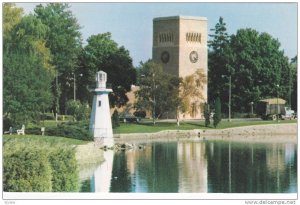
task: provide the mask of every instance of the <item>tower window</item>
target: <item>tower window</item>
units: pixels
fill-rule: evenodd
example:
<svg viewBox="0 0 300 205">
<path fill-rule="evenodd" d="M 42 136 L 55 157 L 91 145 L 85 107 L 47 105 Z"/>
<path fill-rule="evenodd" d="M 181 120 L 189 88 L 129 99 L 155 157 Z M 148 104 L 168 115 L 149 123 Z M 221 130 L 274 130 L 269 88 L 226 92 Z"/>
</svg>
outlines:
<svg viewBox="0 0 300 205">
<path fill-rule="evenodd" d="M 201 43 L 201 33 L 197 33 L 189 32 L 187 33 L 186 34 L 186 41 L 188 42 Z"/>
<path fill-rule="evenodd" d="M 98 103 L 98 107 L 101 107 L 101 101 L 99 99 Z"/>
<path fill-rule="evenodd" d="M 159 43 L 170 43 L 174 42 L 174 34 L 171 32 L 162 32 L 164 33 L 159 33 L 158 38 Z"/>
</svg>

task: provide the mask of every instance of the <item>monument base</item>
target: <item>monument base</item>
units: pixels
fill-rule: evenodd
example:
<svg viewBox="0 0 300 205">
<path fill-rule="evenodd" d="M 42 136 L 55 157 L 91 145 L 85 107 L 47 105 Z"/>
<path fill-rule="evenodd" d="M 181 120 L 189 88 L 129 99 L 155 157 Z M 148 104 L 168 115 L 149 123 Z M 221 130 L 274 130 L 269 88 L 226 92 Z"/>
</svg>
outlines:
<svg viewBox="0 0 300 205">
<path fill-rule="evenodd" d="M 95 137 L 94 140 L 95 144 L 100 147 L 112 148 L 114 145 L 114 139 L 111 137 Z"/>
</svg>

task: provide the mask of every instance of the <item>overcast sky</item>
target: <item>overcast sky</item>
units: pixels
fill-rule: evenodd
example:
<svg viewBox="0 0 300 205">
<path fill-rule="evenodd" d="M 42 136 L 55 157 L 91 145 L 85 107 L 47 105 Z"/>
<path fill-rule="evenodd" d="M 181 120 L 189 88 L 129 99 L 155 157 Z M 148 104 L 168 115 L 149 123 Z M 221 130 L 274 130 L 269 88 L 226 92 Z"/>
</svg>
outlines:
<svg viewBox="0 0 300 205">
<path fill-rule="evenodd" d="M 129 50 L 135 66 L 141 61 L 145 61 L 152 58 L 152 21 L 155 17 L 184 15 L 185 16 L 200 16 L 207 17 L 208 21 L 208 29 L 214 28 L 220 16 L 224 18 L 229 34 L 236 34 L 237 29 L 246 28 L 252 28 L 260 32 L 266 32 L 270 34 L 281 43 L 281 47 L 287 57 L 291 58 L 297 55 L 297 3 L 147 3 L 143 3 L 70 3 L 71 10 L 81 26 L 81 31 L 84 42 L 92 35 L 108 32 L 112 32 L 112 39 Z M 23 8 L 26 14 L 32 12 L 37 3 L 18 3 L 17 6 Z"/>
</svg>

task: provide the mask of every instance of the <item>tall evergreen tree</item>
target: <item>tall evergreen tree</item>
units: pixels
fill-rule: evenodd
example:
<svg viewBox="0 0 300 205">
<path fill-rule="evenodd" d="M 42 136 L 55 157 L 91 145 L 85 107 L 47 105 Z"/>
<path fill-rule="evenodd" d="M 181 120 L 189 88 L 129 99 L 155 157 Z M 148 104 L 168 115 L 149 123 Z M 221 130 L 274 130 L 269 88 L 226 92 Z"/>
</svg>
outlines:
<svg viewBox="0 0 300 205">
<path fill-rule="evenodd" d="M 228 79 L 221 77 L 230 75 L 229 69 L 227 65 L 228 63 L 228 58 L 229 50 L 228 46 L 229 42 L 229 37 L 227 31 L 226 24 L 221 16 L 218 22 L 215 26 L 211 31 L 215 33 L 209 35 L 210 39 L 208 42 L 209 49 L 208 56 L 208 102 L 212 102 L 219 94 L 223 102 L 228 102 L 225 100 L 226 96 L 226 91 L 228 87 L 224 85 L 228 82 Z"/>
<path fill-rule="evenodd" d="M 220 123 L 221 119 L 221 102 L 219 97 L 217 97 L 215 101 L 215 107 L 214 105 L 215 111 L 213 118 L 213 124 L 215 128 L 216 128 L 219 123 Z"/>
</svg>

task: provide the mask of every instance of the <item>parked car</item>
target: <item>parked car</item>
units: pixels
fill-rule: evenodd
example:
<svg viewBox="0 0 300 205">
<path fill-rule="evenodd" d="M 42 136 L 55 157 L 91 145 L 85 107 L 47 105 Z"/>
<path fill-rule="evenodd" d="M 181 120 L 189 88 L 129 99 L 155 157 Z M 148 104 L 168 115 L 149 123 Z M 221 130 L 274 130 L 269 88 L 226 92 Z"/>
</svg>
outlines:
<svg viewBox="0 0 300 205">
<path fill-rule="evenodd" d="M 133 115 L 129 113 L 125 113 L 127 114 L 120 114 L 119 118 L 120 122 L 125 122 L 123 123 L 130 122 L 140 122 L 141 119 L 140 118 Z"/>
</svg>

